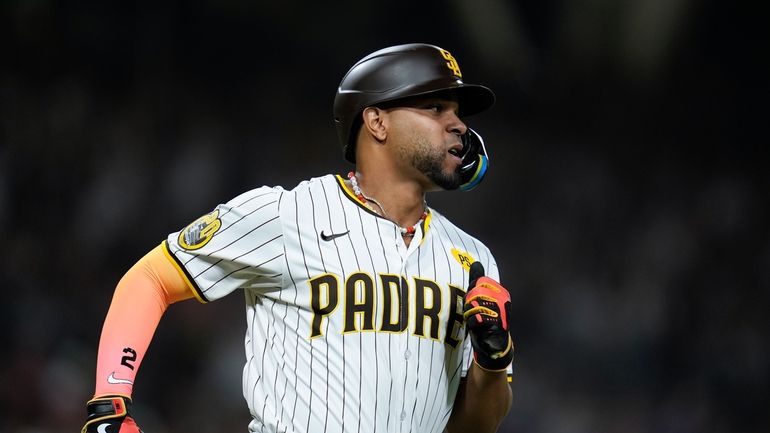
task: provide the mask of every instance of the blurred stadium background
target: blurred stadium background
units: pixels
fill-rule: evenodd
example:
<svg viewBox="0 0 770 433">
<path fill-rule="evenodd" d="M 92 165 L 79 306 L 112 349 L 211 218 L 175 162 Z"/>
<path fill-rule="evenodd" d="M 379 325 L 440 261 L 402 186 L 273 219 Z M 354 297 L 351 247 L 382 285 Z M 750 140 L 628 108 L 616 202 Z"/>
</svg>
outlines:
<svg viewBox="0 0 770 433">
<path fill-rule="evenodd" d="M 356 59 L 380 47 L 407 42 L 430 42 L 448 49 L 456 56 L 468 81 L 486 83 L 496 91 L 499 100 L 493 111 L 467 121 L 485 136 L 491 155 L 491 175 L 473 194 L 433 194 L 428 201 L 490 246 L 500 264 L 503 283 L 512 290 L 517 353 L 513 408 L 500 431 L 533 433 L 768 432 L 768 303 L 770 280 L 767 133 L 757 126 L 767 123 L 767 19 L 735 2 L 680 0 L 584 1 L 480 0 L 475 1 L 309 2 L 202 1 L 188 2 L 82 2 L 4 0 L 0 5 L 3 58 L 0 70 L 0 225 L 6 228 L 1 253 L 0 345 L 0 431 L 17 433 L 79 431 L 91 392 L 99 332 L 114 286 L 125 269 L 168 234 L 243 190 L 266 184 L 290 187 L 306 177 L 346 170 L 331 120 L 331 104 L 337 82 Z M 240 391 L 243 330 L 242 299 L 237 294 L 203 307 L 192 301 L 169 309 L 142 367 L 134 395 L 138 420 L 147 433 L 182 431 L 205 433 L 246 431 L 248 413 Z"/>
</svg>

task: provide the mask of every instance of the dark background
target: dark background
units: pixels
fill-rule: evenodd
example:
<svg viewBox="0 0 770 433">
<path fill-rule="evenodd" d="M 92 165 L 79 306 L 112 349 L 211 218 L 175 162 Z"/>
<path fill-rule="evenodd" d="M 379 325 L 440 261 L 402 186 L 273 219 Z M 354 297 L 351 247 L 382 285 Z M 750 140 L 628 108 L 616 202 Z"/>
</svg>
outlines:
<svg viewBox="0 0 770 433">
<path fill-rule="evenodd" d="M 93 388 L 97 341 L 115 283 L 133 262 L 172 232 L 242 191 L 265 184 L 289 187 L 310 176 L 347 172 L 330 118 L 336 84 L 356 59 L 387 45 L 428 41 L 453 52 L 467 81 L 488 84 L 499 99 L 493 111 L 466 120 L 485 137 L 491 156 L 491 172 L 473 193 L 437 193 L 427 200 L 493 249 L 513 301 L 513 331 L 517 343 L 513 408 L 500 431 L 536 433 L 657 432 L 768 432 L 768 302 L 770 279 L 767 134 L 759 126 L 767 124 L 766 16 L 735 2 L 681 0 L 503 1 L 292 2 L 220 1 L 176 2 L 79 2 L 6 0 L 0 3 L 2 58 L 0 65 L 0 226 L 4 227 L 0 266 L 3 301 L 0 305 L 0 432 L 78 432 Z M 240 391 L 244 321 L 241 296 L 234 295 L 204 307 L 190 301 L 171 307 L 159 328 L 135 385 L 135 414 L 147 433 L 182 431 L 204 433 L 245 431 L 249 416 Z"/>
</svg>

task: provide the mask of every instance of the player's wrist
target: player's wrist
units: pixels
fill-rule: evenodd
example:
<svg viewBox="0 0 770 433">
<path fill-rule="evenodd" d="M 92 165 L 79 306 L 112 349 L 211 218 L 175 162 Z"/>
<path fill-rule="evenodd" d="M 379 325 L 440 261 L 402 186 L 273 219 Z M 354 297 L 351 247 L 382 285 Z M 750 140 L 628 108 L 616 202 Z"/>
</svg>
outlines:
<svg viewBox="0 0 770 433">
<path fill-rule="evenodd" d="M 132 399 L 131 395 L 117 392 L 106 392 L 104 393 L 96 394 L 88 401 L 90 402 L 98 399 L 107 398 L 122 398 L 131 403 Z"/>
<path fill-rule="evenodd" d="M 96 396 L 87 402 L 87 409 L 89 417 L 106 418 L 124 416 L 128 415 L 132 404 L 132 399 L 128 396 L 120 394 L 106 394 Z"/>
<path fill-rule="evenodd" d="M 130 420 L 132 401 L 130 397 L 122 394 L 108 394 L 104 395 L 97 395 L 86 403 L 87 419 L 81 431 L 82 433 L 92 431 L 94 425 L 106 423 L 119 425 L 123 423 L 126 418 Z M 133 419 L 130 423 L 133 424 Z"/>
</svg>

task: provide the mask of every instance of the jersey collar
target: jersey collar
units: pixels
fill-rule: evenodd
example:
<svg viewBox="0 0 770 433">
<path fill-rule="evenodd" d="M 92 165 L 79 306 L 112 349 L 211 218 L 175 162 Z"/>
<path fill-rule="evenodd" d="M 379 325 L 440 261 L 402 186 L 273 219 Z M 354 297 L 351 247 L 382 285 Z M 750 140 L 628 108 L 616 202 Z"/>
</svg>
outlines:
<svg viewBox="0 0 770 433">
<path fill-rule="evenodd" d="M 361 201 L 347 185 L 344 179 L 341 175 L 335 175 L 338 184 L 345 196 L 365 211 L 379 218 L 387 219 L 370 209 L 365 203 Z M 427 216 L 420 225 L 423 233 L 423 241 L 426 237 L 428 229 L 432 220 L 432 210 L 428 207 L 426 207 Z"/>
</svg>

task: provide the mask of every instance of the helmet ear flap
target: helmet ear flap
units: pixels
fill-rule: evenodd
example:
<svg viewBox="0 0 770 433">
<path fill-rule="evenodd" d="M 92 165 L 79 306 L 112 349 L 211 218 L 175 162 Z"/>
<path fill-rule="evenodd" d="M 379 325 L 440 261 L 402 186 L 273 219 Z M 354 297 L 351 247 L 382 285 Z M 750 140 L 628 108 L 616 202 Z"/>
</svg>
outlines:
<svg viewBox="0 0 770 433">
<path fill-rule="evenodd" d="M 483 139 L 475 130 L 468 128 L 467 132 L 462 136 L 463 148 L 463 154 L 462 163 L 460 169 L 460 179 L 461 181 L 460 190 L 465 191 L 469 191 L 475 188 L 481 181 L 484 177 L 489 166 L 489 159 Z"/>
</svg>

